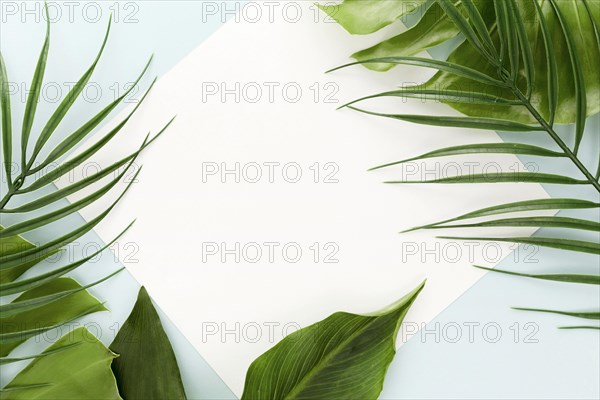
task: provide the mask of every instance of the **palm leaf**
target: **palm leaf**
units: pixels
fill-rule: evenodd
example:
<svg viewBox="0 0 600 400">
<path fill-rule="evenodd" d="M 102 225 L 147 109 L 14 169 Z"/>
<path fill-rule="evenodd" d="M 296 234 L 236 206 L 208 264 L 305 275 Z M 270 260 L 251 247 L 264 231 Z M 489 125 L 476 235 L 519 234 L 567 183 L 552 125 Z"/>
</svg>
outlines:
<svg viewBox="0 0 600 400">
<path fill-rule="evenodd" d="M 367 114 L 395 119 L 406 121 L 418 124 L 422 124 L 435 126 L 464 128 L 475 129 L 501 130 L 518 132 L 539 131 L 539 127 L 522 124 L 506 120 L 502 120 L 482 117 L 481 118 L 465 117 L 441 116 L 409 115 L 411 114 L 388 114 L 372 112 L 348 106 L 348 108 Z"/>
<path fill-rule="evenodd" d="M 504 26 L 504 30 L 506 38 L 507 51 L 510 65 L 510 80 L 513 85 L 517 85 L 517 81 L 520 67 L 520 49 L 517 32 L 515 25 L 516 25 L 510 7 L 510 0 L 493 0 L 500 5 L 495 9 L 500 13 Z"/>
<path fill-rule="evenodd" d="M 516 28 L 516 33 L 518 40 L 518 44 L 522 54 L 524 73 L 527 85 L 527 98 L 531 98 L 535 77 L 535 68 L 533 54 L 523 18 L 520 13 L 519 8 L 514 0 L 509 0 L 505 2 L 512 14 L 511 20 L 514 21 L 514 28 Z"/>
<path fill-rule="evenodd" d="M 474 29 L 481 41 L 487 48 L 488 52 L 493 55 L 497 54 L 495 46 L 490 35 L 485 21 L 482 15 L 475 5 L 472 0 L 462 0 L 462 4 L 467 14 L 469 19 L 473 25 Z"/>
<path fill-rule="evenodd" d="M 12 127 L 11 112 L 9 90 L 9 83 L 4 60 L 0 52 L 0 107 L 2 119 L 1 123 L 2 129 L 2 147 L 4 162 L 4 166 L 8 185 L 12 186 Z"/>
<path fill-rule="evenodd" d="M 600 326 L 562 326 L 564 327 L 559 327 L 559 329 L 571 330 L 580 329 L 585 329 L 600 330 Z"/>
<path fill-rule="evenodd" d="M 17 190 L 15 194 L 22 194 L 31 192 L 41 188 L 51 183 L 62 176 L 73 170 L 101 149 L 113 139 L 127 123 L 141 104 L 151 89 L 152 84 L 135 108 L 129 113 L 127 117 L 114 128 L 92 145 L 82 151 L 75 156 L 69 159 L 36 180 L 28 186 Z M 172 120 L 159 132 L 162 133 L 170 124 Z M 158 135 L 148 142 L 149 145 Z M 30 175 L 29 171 L 26 175 Z"/>
<path fill-rule="evenodd" d="M 556 314 L 569 316 L 587 319 L 592 319 L 596 320 L 600 319 L 600 312 L 595 311 L 593 312 L 575 312 L 567 311 L 549 310 L 545 309 L 527 308 L 514 307 L 513 309 L 517 310 L 526 311 L 530 311 Z"/>
<path fill-rule="evenodd" d="M 398 56 L 394 57 L 385 57 L 375 58 L 349 63 L 326 71 L 327 74 L 345 68 L 357 65 L 376 64 L 380 63 L 397 65 L 407 65 L 434 69 L 447 72 L 459 76 L 478 82 L 499 87 L 507 87 L 506 83 L 480 72 L 475 69 L 451 62 L 424 58 L 403 56 Z"/>
<path fill-rule="evenodd" d="M 600 255 L 600 244 L 593 242 L 577 240 L 556 238 L 538 237 L 464 237 L 438 236 L 442 239 L 469 241 L 482 241 L 505 242 L 534 245 L 552 248 Z"/>
<path fill-rule="evenodd" d="M 21 156 L 22 170 L 26 170 L 27 151 L 28 143 L 31 132 L 38 103 L 44 76 L 49 49 L 50 33 L 50 19 L 47 17 L 46 28 L 46 36 L 38 61 L 31 84 L 32 89 L 28 97 L 24 114 L 21 137 Z M 47 3 L 45 3 L 45 7 L 46 15 L 49 15 Z"/>
<path fill-rule="evenodd" d="M 363 113 L 425 125 L 521 132 L 537 131 L 546 133 L 559 150 L 522 143 L 471 144 L 433 150 L 426 153 L 377 166 L 374 170 L 419 160 L 475 154 L 508 154 L 567 159 L 578 169 L 578 176 L 537 172 L 501 172 L 444 177 L 423 181 L 389 181 L 385 183 L 420 183 L 459 184 L 529 182 L 585 186 L 600 194 L 600 158 L 596 152 L 598 167 L 594 174 L 578 156 L 582 143 L 586 117 L 600 111 L 600 70 L 596 67 L 600 54 L 600 8 L 586 1 L 570 2 L 527 0 L 495 0 L 478 4 L 469 0 L 455 3 L 449 0 L 438 0 L 434 3 L 443 9 L 444 15 L 427 19 L 433 25 L 426 28 L 420 23 L 402 34 L 354 55 L 358 61 L 334 69 L 358 64 L 382 71 L 399 64 L 434 69 L 439 71 L 424 84 L 361 97 L 342 106 Z M 406 230 L 499 227 L 540 227 L 599 232 L 600 221 L 562 216 L 514 216 L 489 219 L 490 216 L 541 210 L 599 209 L 600 203 L 582 198 L 566 199 L 540 199 L 497 205 Z M 401 97 L 445 103 L 466 115 L 458 117 L 382 113 L 355 108 L 354 104 L 371 98 Z M 600 244 L 597 237 L 589 241 L 558 237 L 459 237 L 441 236 L 445 239 L 493 241 L 519 243 L 600 255 Z M 420 32 L 417 47 L 434 41 L 438 33 L 452 31 L 445 26 L 450 20 L 463 39 L 445 60 L 430 60 L 413 56 L 412 47 L 401 39 Z M 519 276 L 576 283 L 597 283 L 598 277 L 568 274 L 533 275 L 498 271 Z M 575 143 L 570 147 L 554 128 L 556 123 L 575 123 Z M 393 45 L 408 46 L 406 51 Z M 485 220 L 467 221 L 477 217 Z"/>
<path fill-rule="evenodd" d="M 600 222 L 573 218 L 550 216 L 539 216 L 537 217 L 509 218 L 486 221 L 478 223 L 446 225 L 437 225 L 424 228 L 427 229 L 467 228 L 480 227 L 542 227 L 563 228 L 584 230 L 600 232 Z"/>
<path fill-rule="evenodd" d="M 548 89 L 547 93 L 548 105 L 548 121 L 550 126 L 553 126 L 557 109 L 558 99 L 558 83 L 557 60 L 554 50 L 554 46 L 545 16 L 540 5 L 537 1 L 533 1 L 540 24 L 540 30 L 542 35 L 545 53 L 545 57 L 547 61 L 547 85 Z"/>
<path fill-rule="evenodd" d="M 588 183 L 584 180 L 580 180 L 565 176 L 553 174 L 522 172 L 492 172 L 494 173 L 461 175 L 421 181 L 391 181 L 383 182 L 388 184 L 413 183 L 441 183 L 445 184 L 484 183 L 506 183 L 517 182 L 540 183 L 571 185 L 582 185 Z"/>
<path fill-rule="evenodd" d="M 34 146 L 33 154 L 26 166 L 27 169 L 31 168 L 42 148 L 49 139 L 83 90 L 91 77 L 106 45 L 110 31 L 111 23 L 112 19 L 109 19 L 109 23 L 106 32 L 104 40 L 96 57 L 92 64 L 75 84 L 65 97 L 51 116 L 42 130 Z"/>
<path fill-rule="evenodd" d="M 436 150 L 414 157 L 390 163 L 385 164 L 371 168 L 370 171 L 419 160 L 441 157 L 446 157 L 459 155 L 482 154 L 516 154 L 537 156 L 546 157 L 565 157 L 563 153 L 549 150 L 541 147 L 517 143 L 486 143 L 482 144 L 475 144 L 449 147 Z"/>
<path fill-rule="evenodd" d="M 110 242 L 95 252 L 79 260 L 62 267 L 44 273 L 31 278 L 0 284 L 0 292 L 5 296 L 30 290 L 49 282 L 74 270 L 85 264 L 107 249 L 126 233 L 133 223 L 131 223 L 117 236 Z"/>
<path fill-rule="evenodd" d="M 568 209 L 585 209 L 600 208 L 600 203 L 596 203 L 588 200 L 572 199 L 537 199 L 498 205 L 481 209 L 461 215 L 457 217 L 409 229 L 403 232 L 428 228 L 451 222 L 502 214 L 528 211 Z"/>
<path fill-rule="evenodd" d="M 15 357 L 11 358 L 7 357 L 0 357 L 0 366 L 6 364 L 27 360 L 39 358 L 66 350 L 69 348 L 79 345 L 79 343 L 74 343 L 58 347 L 52 350 L 48 350 L 42 353 L 34 355 L 21 357 Z"/>
<path fill-rule="evenodd" d="M 558 64 L 555 60 L 569 60 L 569 51 L 554 9 L 550 3 L 530 0 L 510 1 L 476 1 L 479 14 L 488 28 L 488 32 L 495 47 L 501 49 L 497 55 L 493 52 L 483 53 L 468 40 L 456 47 L 448 58 L 449 62 L 465 66 L 486 75 L 492 76 L 508 69 L 508 44 L 509 34 L 515 35 L 517 40 L 513 50 L 520 50 L 521 67 L 518 72 L 519 87 L 526 87 L 528 77 L 533 77 L 533 84 L 529 86 L 531 96 L 539 105 L 541 115 L 553 124 L 555 119 L 562 124 L 575 122 L 577 117 L 576 100 L 573 85 L 573 71 L 569 63 Z M 569 25 L 574 41 L 574 47 L 580 56 L 587 97 L 587 116 L 600 112 L 600 103 L 596 100 L 600 90 L 600 72 L 595 66 L 600 53 L 594 27 L 600 23 L 600 9 L 595 3 L 593 7 L 583 1 L 571 2 L 557 2 Z M 411 39 L 424 44 L 420 50 L 417 43 L 414 53 L 411 40 L 385 40 L 367 50 L 356 53 L 354 57 L 368 67 L 380 70 L 390 69 L 368 59 L 416 54 L 427 47 L 428 42 L 439 44 L 463 36 L 468 37 L 470 33 L 460 29 L 462 25 L 456 25 L 454 33 L 448 25 L 449 17 L 438 14 L 435 18 L 427 18 L 427 24 L 418 24 L 400 35 L 412 35 Z M 517 122 L 528 123 L 536 121 L 527 110 L 516 107 L 506 110 L 498 110 L 493 107 L 471 104 L 448 104 L 467 115 L 480 116 L 503 117 Z M 428 81 L 426 86 L 432 88 L 465 87 L 469 82 L 441 71 Z M 471 12 L 466 29 L 479 33 L 480 25 L 468 5 L 457 3 L 456 7 L 466 16 Z M 532 61 L 523 42 L 526 37 L 532 52 L 533 70 L 527 61 Z M 516 51 L 513 55 L 514 62 L 518 60 Z M 344 24 L 344 16 L 337 18 Z M 480 42 L 486 42 L 479 34 Z M 562 88 L 558 91 L 559 82 Z M 415 28 L 415 33 L 409 33 Z"/>
<path fill-rule="evenodd" d="M 550 0 L 562 28 L 566 42 L 573 73 L 574 81 L 576 104 L 576 119 L 575 124 L 576 134 L 574 152 L 577 155 L 583 136 L 585 125 L 587 106 L 586 102 L 587 100 L 583 72 L 580 59 L 575 47 L 575 43 L 570 28 L 567 24 L 566 19 L 561 8 L 557 5 L 555 0 Z"/>
<path fill-rule="evenodd" d="M 65 233 L 54 230 L 50 240 L 40 244 L 33 244 L 20 235 L 62 220 L 85 207 L 101 201 L 132 168 L 139 154 L 160 136 L 172 122 L 167 123 L 154 137 L 148 136 L 139 149 L 93 175 L 77 180 L 68 186 L 43 195 L 36 191 L 76 168 L 111 141 L 143 103 L 154 81 L 134 108 L 118 125 L 90 146 L 84 146 L 76 155 L 65 161 L 56 169 L 46 172 L 46 166 L 61 159 L 91 135 L 141 80 L 149 69 L 149 60 L 130 89 L 105 107 L 53 148 L 46 149 L 47 144 L 88 83 L 106 46 L 110 29 L 109 23 L 103 42 L 94 60 L 42 127 L 39 133 L 32 131 L 49 49 L 50 28 L 46 25 L 46 36 L 33 78 L 24 114 L 21 136 L 21 169 L 15 176 L 11 175 L 13 135 L 6 65 L 0 55 L 0 108 L 2 112 L 2 148 L 7 178 L 7 189 L 0 200 L 0 214 L 19 214 L 19 219 L 10 226 L 0 226 L 0 294 L 3 300 L 0 306 L 0 365 L 23 360 L 35 360 L 1 391 L 1 398 L 42 398 L 47 395 L 55 398 L 118 397 L 116 384 L 109 367 L 114 355 L 100 343 L 93 344 L 87 339 L 82 346 L 58 345 L 50 347 L 46 352 L 25 357 L 6 357 L 10 352 L 26 340 L 92 313 L 107 310 L 102 302 L 89 294 L 88 289 L 108 280 L 123 269 L 108 274 L 100 280 L 82 285 L 65 275 L 87 264 L 124 234 L 130 225 L 112 241 L 94 253 L 69 264 L 42 271 L 34 276 L 18 280 L 22 274 L 90 231 L 106 217 L 131 187 L 141 169 L 136 170 L 133 180 L 94 218 Z M 119 170 L 117 175 L 79 200 L 37 215 L 29 214 L 44 207 L 65 201 L 66 197 L 89 188 Z M 76 389 L 71 384 L 78 379 L 84 381 L 91 378 L 101 382 L 104 391 L 93 392 L 93 381 Z M 32 193 L 27 203 L 10 208 L 11 200 L 25 193 Z M 43 150 L 48 150 L 48 155 L 40 164 L 35 161 Z M 64 362 L 64 368 L 48 368 L 55 362 Z M 30 141 L 34 143 L 30 157 L 27 150 Z M 15 299 L 9 302 L 4 297 L 17 294 Z M 103 357 L 104 368 L 99 368 L 100 356 Z M 72 372 L 73 365 L 79 365 L 79 370 Z"/>
<path fill-rule="evenodd" d="M 30 169 L 30 174 L 34 174 L 57 160 L 78 144 L 102 122 L 131 92 L 137 85 L 148 69 L 152 60 L 152 56 L 145 66 L 143 70 L 131 87 L 82 126 L 70 135 L 54 148 L 43 162 L 42 162 L 37 167 Z"/>
<path fill-rule="evenodd" d="M 146 145 L 145 143 L 138 152 L 134 153 L 95 173 L 68 186 L 63 188 L 13 209 L 5 209 L 0 211 L 3 213 L 23 213 L 32 211 L 48 205 L 63 199 L 70 195 L 79 191 L 99 181 L 118 170 L 123 166 L 128 164 L 124 171 L 120 173 L 118 179 L 114 179 L 115 183 L 121 179 L 134 163 L 136 158 Z"/>
<path fill-rule="evenodd" d="M 518 104 L 515 100 L 510 100 L 502 98 L 486 93 L 468 91 L 452 90 L 442 90 L 427 89 L 417 86 L 413 86 L 368 96 L 355 100 L 340 107 L 340 108 L 347 107 L 351 105 L 365 100 L 384 97 L 414 98 L 424 100 L 430 100 L 439 101 L 443 98 L 445 102 L 472 103 L 473 104 L 492 104 L 500 106 L 504 105 L 508 106 Z"/>
<path fill-rule="evenodd" d="M 90 284 L 73 289 L 58 292 L 47 295 L 25 300 L 15 301 L 6 304 L 0 305 L 0 311 L 2 314 L 3 318 L 34 310 L 41 307 L 44 307 L 57 301 L 75 294 L 97 285 L 111 278 L 117 274 L 123 271 L 124 267 L 105 277 Z"/>
<path fill-rule="evenodd" d="M 583 0 L 583 3 L 586 9 L 589 18 L 592 25 L 596 40 L 596 48 L 600 53 L 600 29 L 594 18 L 592 11 L 589 5 L 587 0 Z M 596 180 L 600 180 L 600 156 L 598 159 L 598 165 L 595 176 Z"/>
<path fill-rule="evenodd" d="M 0 232 L 0 239 L 6 237 L 19 234 L 33 230 L 46 225 L 70 215 L 91 204 L 102 197 L 112 189 L 123 177 L 127 171 L 126 169 L 107 184 L 93 193 L 87 196 L 82 199 L 57 210 L 48 213 L 10 226 Z M 141 170 L 141 167 L 136 173 L 126 188 L 123 192 L 122 196 L 134 182 Z"/>
<path fill-rule="evenodd" d="M 26 340 L 39 334 L 76 320 L 88 314 L 107 310 L 101 302 L 86 291 L 80 291 L 67 298 L 64 298 L 35 309 L 14 315 L 0 318 L 0 322 L 2 329 L 0 333 L 0 356 L 5 356 Z M 21 294 L 15 301 L 21 301 L 54 293 L 74 289 L 81 287 L 77 282 L 69 278 L 59 278 L 47 284 Z"/>
<path fill-rule="evenodd" d="M 563 282 L 573 283 L 588 284 L 600 285 L 600 276 L 598 275 L 567 274 L 531 274 L 521 273 L 510 271 L 502 270 L 495 268 L 488 268 L 480 266 L 474 266 L 480 269 L 509 275 L 532 278 L 536 279 Z"/>
</svg>

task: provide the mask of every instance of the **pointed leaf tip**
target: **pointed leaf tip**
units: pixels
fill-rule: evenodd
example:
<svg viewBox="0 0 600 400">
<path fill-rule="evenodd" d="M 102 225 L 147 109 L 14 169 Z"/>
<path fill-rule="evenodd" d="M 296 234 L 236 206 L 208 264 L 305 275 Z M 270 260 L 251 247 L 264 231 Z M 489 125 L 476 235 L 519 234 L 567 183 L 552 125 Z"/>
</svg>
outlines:
<svg viewBox="0 0 600 400">
<path fill-rule="evenodd" d="M 130 314 L 110 347 L 114 352 L 120 354 L 119 358 L 113 361 L 112 369 L 116 377 L 120 393 L 125 399 L 140 399 L 149 400 L 176 399 L 180 400 L 186 398 L 185 392 L 176 358 L 159 316 L 145 287 L 139 289 L 137 300 Z"/>
<path fill-rule="evenodd" d="M 377 399 L 381 391 L 387 370 L 395 354 L 395 341 L 399 327 L 410 306 L 425 284 L 424 282 L 391 306 L 377 313 L 366 315 L 360 315 L 343 312 L 334 313 L 325 319 L 289 335 L 268 351 L 254 361 L 248 370 L 242 400 L 281 399 L 307 399 L 323 400 L 349 398 L 364 399 Z"/>
</svg>

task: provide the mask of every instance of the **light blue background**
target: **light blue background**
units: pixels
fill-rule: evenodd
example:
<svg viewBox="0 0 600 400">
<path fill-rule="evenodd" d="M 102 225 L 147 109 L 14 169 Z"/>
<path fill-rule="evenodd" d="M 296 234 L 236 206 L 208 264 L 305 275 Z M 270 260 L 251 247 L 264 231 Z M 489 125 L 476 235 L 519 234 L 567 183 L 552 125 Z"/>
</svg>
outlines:
<svg viewBox="0 0 600 400">
<path fill-rule="evenodd" d="M 600 309 L 600 293 L 598 287 L 529 280 L 489 273 L 426 327 L 425 333 L 416 336 L 400 349 L 390 368 L 382 397 L 388 399 L 474 398 L 478 399 L 529 398 L 583 399 L 600 397 L 600 343 L 597 331 L 560 331 L 556 326 L 580 323 L 570 318 L 513 311 L 510 306 L 544 307 L 569 310 Z M 137 1 L 136 23 L 114 23 L 105 54 L 92 79 L 105 89 L 115 82 L 123 84 L 132 80 L 150 54 L 154 52 L 155 58 L 149 75 L 162 75 L 223 24 L 220 15 L 202 22 L 202 4 L 195 1 Z M 58 82 L 74 82 L 94 57 L 103 35 L 110 7 L 116 3 L 103 3 L 103 17 L 99 23 L 86 22 L 78 14 L 72 23 L 64 16 L 53 25 L 47 80 Z M 43 39 L 44 27 L 31 16 L 22 21 L 18 18 L 5 16 L 0 29 L 1 49 L 8 66 L 9 81 L 29 83 Z M 173 325 L 162 315 L 168 333 L 173 343 L 189 398 L 196 399 L 222 399 L 235 397 Z M 111 313 L 98 314 L 83 320 L 96 322 L 102 329 L 99 337 L 108 345 L 114 337 L 111 324 L 125 320 L 135 300 L 138 285 L 126 272 L 91 291 L 101 299 L 107 299 Z M 553 272 L 563 271 L 598 273 L 599 261 L 595 256 L 544 249 L 534 256 L 539 262 L 529 263 L 522 262 L 527 251 L 521 248 L 518 265 L 509 257 L 499 268 Z M 105 91 L 99 103 L 79 102 L 70 118 L 59 128 L 58 140 L 113 97 L 113 93 Z M 118 264 L 110 257 L 103 257 L 97 264 L 79 269 L 73 276 L 83 282 L 90 282 L 117 268 Z M 590 141 L 587 145 L 589 161 L 598 155 L 599 117 L 590 118 L 587 131 Z M 547 186 L 547 191 L 554 197 L 569 197 L 580 191 L 589 198 L 598 200 L 598 195 L 584 189 Z M 549 164 L 537 159 L 523 159 L 534 162 L 548 172 L 572 172 L 568 164 Z M 65 230 L 82 222 L 80 216 L 74 216 L 52 228 Z M 24 103 L 13 100 L 15 126 L 19 128 Z M 48 117 L 56 105 L 40 103 L 38 121 Z M 5 384 L 22 364 L 3 369 L 0 376 Z M 43 348 L 46 344 L 33 343 L 18 350 L 24 354 Z M 541 230 L 537 235 L 556 234 L 575 238 L 571 232 Z M 599 219 L 598 210 L 569 214 Z M 121 17 L 135 9 L 124 7 L 130 2 L 122 2 L 118 6 Z M 81 242 L 101 242 L 95 234 L 88 234 Z M 469 323 L 479 323 L 470 341 L 468 327 Z M 44 232 L 28 235 L 32 240 L 45 240 Z M 548 145 L 542 134 L 531 138 L 538 143 Z M 495 326 L 501 328 L 501 338 L 494 344 Z M 505 140 L 517 140 L 515 136 L 501 134 Z M 481 330 L 486 323 L 489 327 L 487 337 Z M 458 327 L 462 336 L 454 343 Z M 331 60 L 332 66 L 345 60 Z M 11 223 L 3 217 L 2 225 Z M 520 332 L 515 342 L 515 330 Z"/>
</svg>

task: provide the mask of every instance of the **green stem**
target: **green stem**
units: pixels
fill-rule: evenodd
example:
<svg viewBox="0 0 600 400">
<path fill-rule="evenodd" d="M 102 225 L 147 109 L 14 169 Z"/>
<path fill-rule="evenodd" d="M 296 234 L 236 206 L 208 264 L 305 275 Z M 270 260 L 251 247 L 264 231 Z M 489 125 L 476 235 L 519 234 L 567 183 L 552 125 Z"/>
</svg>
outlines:
<svg viewBox="0 0 600 400">
<path fill-rule="evenodd" d="M 541 115 L 517 87 L 513 85 L 512 88 L 513 92 L 525 106 L 531 114 L 540 124 L 543 128 L 552 138 L 558 146 L 562 149 L 565 154 L 583 174 L 589 183 L 600 193 L 600 184 L 594 176 L 589 171 L 564 141 L 560 137 L 556 132 Z"/>
<path fill-rule="evenodd" d="M 583 174 L 590 185 L 591 184 L 600 194 L 600 184 L 598 181 L 600 178 L 600 160 L 599 163 L 598 170 L 595 177 L 590 172 L 585 165 L 581 162 L 577 156 L 560 137 L 553 128 L 540 114 L 531 103 L 529 98 L 524 95 L 513 80 L 507 75 L 507 72 L 499 61 L 492 58 L 487 57 L 486 54 L 480 53 L 494 66 L 498 68 L 498 74 L 503 81 L 509 86 L 513 93 L 525 106 L 531 114 L 540 124 L 543 129 L 548 133 L 558 146 L 562 149 L 564 153 L 575 165 Z"/>
<path fill-rule="evenodd" d="M 24 172 L 22 172 L 12 184 L 9 188 L 7 193 L 6 194 L 0 201 L 0 210 L 4 210 L 4 209 L 6 205 L 10 200 L 23 185 L 25 180 L 25 176 L 26 176 Z"/>
</svg>

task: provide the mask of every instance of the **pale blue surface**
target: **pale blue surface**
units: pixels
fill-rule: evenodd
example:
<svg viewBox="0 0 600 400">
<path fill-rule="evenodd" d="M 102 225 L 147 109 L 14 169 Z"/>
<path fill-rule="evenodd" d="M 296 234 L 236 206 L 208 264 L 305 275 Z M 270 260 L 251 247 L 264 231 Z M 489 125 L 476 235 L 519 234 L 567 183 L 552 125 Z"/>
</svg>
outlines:
<svg viewBox="0 0 600 400">
<path fill-rule="evenodd" d="M 219 19 L 208 19 L 206 24 L 198 24 L 201 6 L 198 2 L 168 2 L 150 1 L 140 3 L 135 16 L 137 23 L 113 23 L 106 50 L 91 81 L 97 84 L 102 90 L 100 97 L 90 93 L 89 101 L 80 101 L 73 108 L 68 118 L 61 124 L 53 141 L 57 142 L 114 98 L 116 92 L 111 89 L 116 82 L 123 91 L 123 85 L 134 80 L 150 55 L 154 52 L 154 59 L 143 86 L 147 87 L 152 77 L 162 75 L 223 24 Z M 72 22 L 65 18 L 52 24 L 50 52 L 45 80 L 49 97 L 54 86 L 66 91 L 65 82 L 75 82 L 94 58 L 103 37 L 110 12 L 115 10 L 112 2 L 103 4 L 101 22 L 91 23 L 83 20 L 78 13 Z M 19 13 L 16 17 L 6 15 L 0 26 L 1 50 L 7 64 L 9 81 L 29 85 L 44 37 L 45 27 L 30 14 L 22 24 Z M 180 367 L 186 391 L 191 399 L 236 399 L 233 394 L 165 315 L 160 312 L 163 323 L 172 342 Z M 139 285 L 126 271 L 89 291 L 107 303 L 110 313 L 97 313 L 78 320 L 82 324 L 86 324 L 107 346 L 114 338 L 115 328 L 126 319 L 135 301 Z M 70 275 L 84 283 L 92 282 L 118 268 L 119 264 L 109 252 L 105 252 L 99 261 L 82 267 Z M 12 96 L 14 131 L 19 132 L 25 102 L 18 97 Z M 23 362 L 1 367 L 0 382 L 3 386 L 27 363 Z M 77 215 L 51 225 L 52 229 L 67 231 L 83 223 L 83 219 Z M 49 343 L 31 341 L 17 349 L 15 354 L 30 354 L 44 349 Z M 45 121 L 58 103 L 40 102 L 37 123 Z M 89 233 L 79 240 L 80 244 L 103 244 L 95 233 Z M 42 233 L 34 232 L 26 236 L 35 242 L 49 239 Z M 81 257 L 81 251 L 72 251 L 66 257 Z M 1 223 L 9 225 L 12 219 L 3 215 Z M 122 13 L 131 9 L 120 8 Z M 28 275 L 37 273 L 33 269 Z M 29 2 L 29 10 L 34 8 Z"/>
<path fill-rule="evenodd" d="M 510 306 L 553 307 L 559 309 L 591 309 L 600 307 L 600 293 L 597 287 L 540 282 L 493 274 L 488 274 L 426 327 L 430 331 L 439 323 L 449 337 L 436 340 L 433 334 L 419 335 L 402 347 L 390 368 L 383 395 L 385 399 L 475 398 L 480 399 L 515 398 L 536 398 L 579 399 L 600 397 L 599 339 L 596 331 L 558 331 L 555 326 L 574 323 L 570 318 L 511 311 Z M 149 75 L 162 75 L 222 24 L 219 18 L 209 19 L 207 24 L 200 23 L 201 4 L 192 1 L 172 2 L 151 1 L 138 3 L 137 24 L 114 24 L 105 57 L 93 79 L 103 88 L 110 87 L 116 77 L 121 84 L 132 80 L 143 64 L 143 60 L 154 51 L 156 57 Z M 104 31 L 106 19 L 94 24 L 79 19 L 72 23 L 63 20 L 53 25 L 51 51 L 47 75 L 55 82 L 74 82 L 94 56 Z M 13 18 L 2 24 L 0 31 L 2 52 L 7 62 L 11 81 L 29 82 L 43 38 L 43 26 L 30 19 L 23 24 Z M 231 393 L 187 341 L 163 315 L 164 321 L 178 358 L 189 397 L 195 399 L 234 398 Z M 114 336 L 109 328 L 115 321 L 123 322 L 135 301 L 137 286 L 130 276 L 122 274 L 91 291 L 100 298 L 107 299 L 112 313 L 101 313 L 85 320 L 98 323 L 102 328 L 101 340 L 109 344 Z M 543 249 L 537 256 L 539 263 L 515 265 L 511 258 L 499 266 L 526 270 L 598 272 L 598 257 Z M 80 269 L 75 276 L 85 282 L 92 281 L 118 267 L 111 257 L 104 257 L 98 264 Z M 65 134 L 112 97 L 113 93 L 105 91 L 100 103 L 79 103 L 76 109 L 85 112 L 61 126 L 60 134 Z M 480 327 L 487 323 L 498 323 L 504 335 L 496 344 L 485 340 Z M 573 196 L 573 188 L 554 186 L 546 188 L 553 197 Z M 533 338 L 538 343 L 525 343 L 524 335 L 533 328 L 524 324 L 534 320 L 539 329 Z M 74 216 L 55 228 L 67 229 L 81 222 L 80 216 Z M 473 343 L 469 342 L 468 329 L 464 324 L 478 321 Z M 565 172 L 564 165 L 539 164 L 549 172 Z M 588 132 L 598 132 L 600 120 L 597 115 L 589 121 Z M 598 134 L 588 148 L 590 158 L 598 153 Z M 455 323 L 461 326 L 463 338 L 452 344 Z M 40 116 L 48 116 L 54 106 L 41 103 Z M 514 332 L 509 328 L 518 322 L 521 336 L 514 344 Z M 81 242 L 100 242 L 96 234 L 89 234 Z M 7 381 L 16 371 L 7 369 L 2 372 L 3 381 Z M 24 104 L 12 103 L 15 109 L 22 110 Z M 509 134 L 503 134 L 504 140 L 511 140 Z"/>
</svg>

